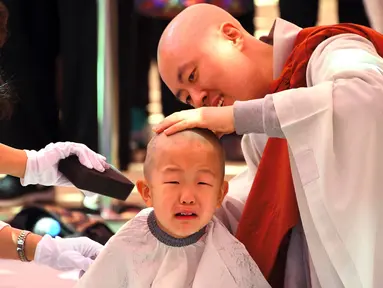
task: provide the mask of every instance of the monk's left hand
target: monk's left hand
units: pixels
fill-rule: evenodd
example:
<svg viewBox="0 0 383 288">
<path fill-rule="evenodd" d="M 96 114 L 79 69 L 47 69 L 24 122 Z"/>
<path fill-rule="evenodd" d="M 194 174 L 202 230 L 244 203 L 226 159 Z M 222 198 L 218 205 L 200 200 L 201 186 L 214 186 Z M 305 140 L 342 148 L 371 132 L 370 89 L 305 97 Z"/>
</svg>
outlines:
<svg viewBox="0 0 383 288">
<path fill-rule="evenodd" d="M 227 106 L 223 107 L 204 107 L 177 112 L 167 117 L 159 124 L 153 128 L 154 132 L 159 133 L 164 132 L 167 136 L 186 129 L 197 128 L 205 128 L 211 130 L 216 133 L 219 137 L 225 134 L 230 134 L 235 131 L 234 124 L 233 106 Z"/>
</svg>

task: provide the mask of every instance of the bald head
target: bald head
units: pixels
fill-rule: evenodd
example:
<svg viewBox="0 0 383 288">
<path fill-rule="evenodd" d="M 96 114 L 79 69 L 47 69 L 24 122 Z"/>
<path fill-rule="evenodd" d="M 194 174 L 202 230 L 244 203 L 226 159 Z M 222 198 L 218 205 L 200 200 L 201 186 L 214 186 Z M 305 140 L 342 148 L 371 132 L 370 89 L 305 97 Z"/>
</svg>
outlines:
<svg viewBox="0 0 383 288">
<path fill-rule="evenodd" d="M 177 99 L 194 107 L 215 106 L 222 98 L 225 106 L 231 105 L 237 100 L 249 100 L 264 97 L 268 91 L 272 78 L 272 47 L 256 39 L 253 35 L 249 34 L 235 18 L 224 10 L 214 5 L 206 4 L 195 4 L 184 10 L 172 20 L 163 33 L 158 46 L 158 68 L 162 79 L 174 94 Z"/>
<path fill-rule="evenodd" d="M 168 136 L 163 133 L 156 135 L 152 138 L 147 147 L 147 152 L 144 164 L 144 175 L 147 180 L 150 180 L 150 175 L 153 169 L 157 164 L 158 157 L 168 157 L 169 151 L 179 148 L 183 150 L 185 156 L 193 149 L 199 149 L 208 146 L 209 148 L 213 148 L 216 154 L 216 160 L 222 168 L 221 171 L 224 177 L 225 159 L 224 150 L 219 140 L 215 134 L 209 130 L 205 129 L 194 128 L 182 131 L 169 136 Z"/>
<path fill-rule="evenodd" d="M 239 22 L 230 14 L 224 10 L 214 5 L 206 4 L 197 4 L 189 7 L 184 10 L 175 17 L 166 28 L 161 36 L 158 48 L 159 61 L 164 53 L 169 53 L 186 45 L 190 50 L 195 45 L 195 41 L 199 40 L 207 35 L 208 31 L 215 28 L 218 29 L 221 24 L 227 22 L 231 23 L 243 31 L 245 31 Z"/>
</svg>

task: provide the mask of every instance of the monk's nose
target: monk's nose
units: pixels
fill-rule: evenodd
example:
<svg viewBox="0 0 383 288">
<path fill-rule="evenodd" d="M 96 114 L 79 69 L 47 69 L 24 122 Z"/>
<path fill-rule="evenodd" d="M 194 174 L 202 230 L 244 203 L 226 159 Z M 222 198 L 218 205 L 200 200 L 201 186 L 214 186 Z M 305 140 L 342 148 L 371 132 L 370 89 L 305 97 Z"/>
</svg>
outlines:
<svg viewBox="0 0 383 288">
<path fill-rule="evenodd" d="M 208 105 L 208 98 L 206 92 L 200 91 L 202 92 L 191 92 L 190 96 L 192 97 L 192 106 L 195 108 L 203 107 Z"/>
</svg>

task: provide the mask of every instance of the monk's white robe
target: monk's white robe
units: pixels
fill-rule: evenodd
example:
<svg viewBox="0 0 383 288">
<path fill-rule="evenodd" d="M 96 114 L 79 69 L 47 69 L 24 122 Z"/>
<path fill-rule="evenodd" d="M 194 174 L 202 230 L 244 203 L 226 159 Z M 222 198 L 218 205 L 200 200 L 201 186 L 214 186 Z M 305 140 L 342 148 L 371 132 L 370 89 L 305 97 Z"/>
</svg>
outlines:
<svg viewBox="0 0 383 288">
<path fill-rule="evenodd" d="M 342 34 L 326 39 L 316 48 L 309 61 L 306 74 L 307 88 L 292 89 L 268 95 L 264 98 L 234 104 L 237 132 L 244 134 L 242 146 L 248 168 L 230 182 L 228 196 L 218 214 L 234 234 L 268 137 L 285 137 L 289 144 L 292 173 L 302 224 L 294 228 L 289 248 L 284 287 L 383 287 L 383 244 L 383 211 L 381 207 L 383 197 L 383 61 L 370 41 L 354 34 Z M 278 78 L 291 51 L 300 28 L 279 18 L 275 24 L 273 33 L 274 67 L 274 79 Z"/>
</svg>

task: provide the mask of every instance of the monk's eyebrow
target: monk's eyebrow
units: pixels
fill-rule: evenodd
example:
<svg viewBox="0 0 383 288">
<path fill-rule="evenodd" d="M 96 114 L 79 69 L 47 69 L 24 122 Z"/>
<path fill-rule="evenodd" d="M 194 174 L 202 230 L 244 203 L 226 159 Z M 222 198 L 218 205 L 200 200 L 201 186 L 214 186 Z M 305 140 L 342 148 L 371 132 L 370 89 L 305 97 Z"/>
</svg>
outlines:
<svg viewBox="0 0 383 288">
<path fill-rule="evenodd" d="M 183 75 L 186 69 L 186 67 L 190 64 L 185 64 L 183 65 L 178 68 L 177 75 L 177 79 L 179 83 L 183 84 Z"/>
<path fill-rule="evenodd" d="M 177 79 L 179 83 L 183 84 L 183 75 L 185 72 L 185 70 L 194 62 L 189 62 L 180 66 L 177 71 Z M 175 97 L 180 101 L 183 103 L 180 99 L 182 91 L 183 90 L 179 90 L 175 93 Z"/>
<path fill-rule="evenodd" d="M 193 62 L 195 61 L 190 61 L 192 62 L 188 62 L 180 66 L 177 71 L 177 79 L 179 83 L 183 84 L 183 75 L 186 69 L 192 65 L 197 65 Z"/>
<path fill-rule="evenodd" d="M 184 68 L 183 71 L 181 67 L 178 71 L 177 78 L 179 83 L 183 84 L 183 80 L 182 77 L 183 79 Z"/>
<path fill-rule="evenodd" d="M 179 90 L 178 90 L 175 95 L 175 96 L 178 101 L 182 101 L 180 100 L 181 92 L 183 91 Z"/>
</svg>

